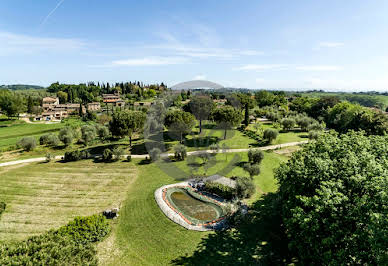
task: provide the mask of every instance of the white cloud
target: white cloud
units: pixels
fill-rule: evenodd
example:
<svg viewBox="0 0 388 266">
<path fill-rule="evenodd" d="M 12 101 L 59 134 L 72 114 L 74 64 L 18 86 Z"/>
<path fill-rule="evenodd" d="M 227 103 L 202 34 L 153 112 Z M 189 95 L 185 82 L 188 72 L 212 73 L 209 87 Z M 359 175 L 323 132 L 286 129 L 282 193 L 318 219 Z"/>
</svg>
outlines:
<svg viewBox="0 0 388 266">
<path fill-rule="evenodd" d="M 185 58 L 179 57 L 145 57 L 143 58 L 136 58 L 120 60 L 113 61 L 112 64 L 114 66 L 148 66 L 165 65 L 169 65 L 186 63 L 189 61 Z"/>
<path fill-rule="evenodd" d="M 211 34 L 209 34 L 213 32 L 206 27 L 197 25 L 194 36 L 195 40 L 190 41 L 190 43 L 185 42 L 177 39 L 175 35 L 168 32 L 159 33 L 156 35 L 163 40 L 163 44 L 148 46 L 148 48 L 155 49 L 163 50 L 177 56 L 185 56 L 195 58 L 212 58 L 210 57 L 227 59 L 244 56 L 261 56 L 266 54 L 261 51 L 250 49 L 244 49 L 246 50 L 239 49 L 221 48 L 216 45 L 221 42 Z M 196 43 L 198 45 L 193 46 L 192 43 Z M 216 40 L 212 40 L 213 36 Z"/>
<path fill-rule="evenodd" d="M 338 71 L 343 70 L 343 67 L 331 65 L 306 65 L 304 66 L 298 66 L 297 65 L 296 70 L 307 71 Z"/>
<path fill-rule="evenodd" d="M 0 32 L 0 56 L 20 55 L 29 54 L 35 54 L 41 52 L 47 53 L 48 52 L 62 52 L 79 50 L 85 46 L 84 42 L 76 39 L 56 38 L 38 37 L 12 33 L 6 32 Z"/>
<path fill-rule="evenodd" d="M 196 76 L 192 79 L 195 80 L 206 80 L 206 75 L 201 74 Z"/>
<path fill-rule="evenodd" d="M 250 64 L 235 68 L 235 70 L 252 71 L 257 71 L 274 70 L 282 70 L 287 68 L 289 66 L 286 64 Z"/>
</svg>

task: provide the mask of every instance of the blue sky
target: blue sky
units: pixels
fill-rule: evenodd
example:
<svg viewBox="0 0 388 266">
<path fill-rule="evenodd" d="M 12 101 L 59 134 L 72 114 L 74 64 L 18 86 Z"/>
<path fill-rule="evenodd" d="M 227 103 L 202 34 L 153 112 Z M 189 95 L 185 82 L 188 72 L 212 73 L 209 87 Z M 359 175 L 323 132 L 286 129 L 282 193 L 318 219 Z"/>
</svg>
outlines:
<svg viewBox="0 0 388 266">
<path fill-rule="evenodd" d="M 383 0 L 287 1 L 190 1 L 177 1 L 71 0 L 0 0 L 0 84 L 11 84 L 22 83 L 48 85 L 53 82 L 76 83 L 88 81 L 119 81 L 140 80 L 148 83 L 165 81 L 168 85 L 194 79 L 206 79 L 228 86 L 255 88 L 321 88 L 331 90 L 388 90 L 388 1 Z"/>
</svg>

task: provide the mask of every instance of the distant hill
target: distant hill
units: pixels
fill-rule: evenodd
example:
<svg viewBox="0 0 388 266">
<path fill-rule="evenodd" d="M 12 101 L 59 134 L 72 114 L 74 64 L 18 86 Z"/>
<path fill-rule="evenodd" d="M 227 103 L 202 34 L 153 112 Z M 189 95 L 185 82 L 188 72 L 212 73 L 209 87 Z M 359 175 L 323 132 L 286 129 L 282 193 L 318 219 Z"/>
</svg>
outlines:
<svg viewBox="0 0 388 266">
<path fill-rule="evenodd" d="M 20 90 L 37 89 L 44 89 L 44 87 L 35 85 L 18 84 L 14 85 L 0 85 L 0 89 L 5 89 L 16 90 Z"/>
</svg>

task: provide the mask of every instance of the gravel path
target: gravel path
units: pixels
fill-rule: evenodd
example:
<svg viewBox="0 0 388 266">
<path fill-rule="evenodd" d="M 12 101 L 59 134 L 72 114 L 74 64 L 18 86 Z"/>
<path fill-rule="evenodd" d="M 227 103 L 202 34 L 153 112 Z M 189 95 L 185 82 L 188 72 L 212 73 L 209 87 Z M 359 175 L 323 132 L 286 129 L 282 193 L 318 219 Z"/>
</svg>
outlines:
<svg viewBox="0 0 388 266">
<path fill-rule="evenodd" d="M 278 149 L 286 147 L 295 146 L 303 144 L 308 143 L 307 139 L 306 141 L 294 142 L 287 143 L 275 145 L 271 145 L 262 147 L 254 148 L 235 149 L 231 149 L 223 150 L 221 149 L 217 152 L 218 151 L 208 150 L 203 150 L 187 152 L 188 155 L 194 155 L 203 153 L 231 153 L 246 152 L 250 150 L 251 149 L 257 149 L 265 151 L 266 150 L 271 150 Z M 21 160 L 17 160 L 8 162 L 0 163 L 0 167 L 22 164 L 36 162 L 42 162 L 46 160 L 46 158 L 44 157 L 37 157 L 39 158 L 34 158 Z M 150 155 L 146 154 L 144 155 L 131 155 L 132 158 L 140 159 L 144 159 Z M 167 153 L 169 154 L 162 154 L 163 157 L 173 156 L 175 154 L 171 153 Z M 61 159 L 64 156 L 63 155 L 57 156 L 54 158 L 57 160 Z"/>
</svg>

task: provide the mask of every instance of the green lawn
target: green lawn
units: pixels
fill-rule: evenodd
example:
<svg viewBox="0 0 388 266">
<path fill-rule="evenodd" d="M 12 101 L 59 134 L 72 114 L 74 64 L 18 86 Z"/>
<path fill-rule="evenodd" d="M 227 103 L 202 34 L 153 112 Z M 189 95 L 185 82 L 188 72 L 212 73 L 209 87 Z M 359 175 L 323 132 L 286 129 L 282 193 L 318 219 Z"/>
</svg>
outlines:
<svg viewBox="0 0 388 266">
<path fill-rule="evenodd" d="M 0 201 L 7 202 L 7 208 L 0 221 L 0 240 L 11 240 L 24 239 L 28 236 L 42 233 L 51 228 L 56 228 L 64 224 L 77 215 L 89 215 L 117 205 L 122 202 L 121 210 L 119 219 L 113 222 L 113 232 L 99 247 L 99 256 L 103 264 L 118 265 L 168 265 L 173 260 L 181 256 L 190 255 L 197 249 L 199 244 L 209 233 L 189 231 L 169 220 L 160 210 L 154 200 L 154 191 L 160 186 L 180 181 L 189 176 L 189 168 L 185 162 L 144 164 L 142 160 L 133 160 L 133 162 L 97 163 L 90 160 L 68 163 L 55 162 L 49 163 L 37 163 L 0 168 Z M 273 176 L 273 170 L 282 162 L 286 161 L 288 157 L 272 152 L 265 152 L 265 157 L 262 163 L 262 173 L 254 179 L 259 188 L 249 203 L 259 198 L 262 192 L 276 191 L 277 186 Z M 246 161 L 247 153 L 217 154 L 217 163 L 209 170 L 207 174 L 221 173 L 229 177 L 236 175 L 248 176 L 238 165 Z"/>
<path fill-rule="evenodd" d="M 177 167 L 187 173 L 175 176 L 167 174 L 162 170 L 168 166 L 165 163 L 160 165 L 154 163 L 150 164 L 141 165 L 137 159 L 134 163 L 138 165 L 139 175 L 135 182 L 130 188 L 123 206 L 117 226 L 114 231 L 115 244 L 119 251 L 114 254 L 117 255 L 103 262 L 112 265 L 169 265 L 171 261 L 181 256 L 190 255 L 196 250 L 202 238 L 210 233 L 190 231 L 174 223 L 164 216 L 155 202 L 154 197 L 154 192 L 159 186 L 181 181 L 189 172 L 186 162 L 169 163 L 172 169 Z M 262 172 L 259 176 L 255 178 L 255 182 L 263 192 L 275 191 L 277 187 L 276 183 L 273 177 L 273 169 L 277 167 L 282 162 L 288 159 L 284 156 L 266 152 L 262 165 Z M 228 154 L 227 161 L 224 154 L 217 155 L 217 164 L 209 170 L 208 175 L 213 174 L 220 171 L 235 158 L 241 158 L 235 162 L 246 161 L 247 157 L 246 153 L 235 154 Z M 246 175 L 241 168 L 232 164 L 232 170 L 226 173 L 226 176 L 241 175 Z M 260 194 L 258 191 L 249 202 L 251 202 L 259 198 Z M 166 171 L 172 171 L 168 167 Z"/>
<path fill-rule="evenodd" d="M 41 233 L 52 228 L 57 228 L 65 224 L 77 216 L 88 216 L 102 211 L 107 208 L 116 207 L 127 195 L 126 190 L 136 176 L 136 169 L 133 164 L 124 162 L 120 163 L 95 163 L 90 160 L 68 163 L 55 162 L 49 163 L 35 163 L 27 165 L 20 165 L 0 168 L 0 200 L 6 203 L 7 207 L 0 220 L 0 240 L 15 240 L 24 239 L 29 236 Z"/>
<path fill-rule="evenodd" d="M 57 132 L 62 128 L 69 124 L 81 124 L 81 121 L 76 119 L 69 119 L 64 122 L 60 123 L 50 124 L 33 124 L 22 122 L 17 122 L 13 121 L 12 123 L 7 122 L 6 124 L 3 120 L 3 124 L 0 127 L 0 150 L 5 150 L 11 146 L 15 146 L 20 139 L 24 137 L 31 136 L 36 137 L 38 141 L 38 139 L 41 135 L 46 134 L 52 132 Z"/>
</svg>

